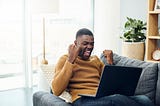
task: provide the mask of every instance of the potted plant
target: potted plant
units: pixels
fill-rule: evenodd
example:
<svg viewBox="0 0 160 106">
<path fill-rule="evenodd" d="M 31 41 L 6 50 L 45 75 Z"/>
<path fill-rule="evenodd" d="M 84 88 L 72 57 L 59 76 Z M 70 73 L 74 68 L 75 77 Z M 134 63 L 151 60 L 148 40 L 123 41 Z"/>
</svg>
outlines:
<svg viewBox="0 0 160 106">
<path fill-rule="evenodd" d="M 120 37 L 123 41 L 122 46 L 122 55 L 132 58 L 143 60 L 144 60 L 145 48 L 145 43 L 146 35 L 145 37 L 146 26 L 146 22 L 144 22 L 141 20 L 131 18 L 127 17 L 127 21 L 125 23 L 124 28 L 124 32 L 122 36 Z"/>
</svg>

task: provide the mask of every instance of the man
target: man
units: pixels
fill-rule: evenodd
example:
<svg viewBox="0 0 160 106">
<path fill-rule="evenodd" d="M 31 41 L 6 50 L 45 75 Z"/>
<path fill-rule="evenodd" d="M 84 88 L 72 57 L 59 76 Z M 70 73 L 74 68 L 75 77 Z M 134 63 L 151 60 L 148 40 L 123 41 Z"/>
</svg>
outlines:
<svg viewBox="0 0 160 106">
<path fill-rule="evenodd" d="M 85 28 L 81 28 L 76 34 L 76 39 L 73 44 L 70 45 L 68 49 L 68 54 L 62 56 L 59 60 L 56 66 L 54 79 L 52 83 L 52 90 L 55 95 L 60 95 L 63 91 L 67 89 L 71 95 L 72 97 L 72 105 L 75 106 L 129 106 L 127 105 L 134 106 L 153 106 L 153 105 L 149 99 L 145 96 L 140 95 L 138 96 L 129 97 L 122 95 L 117 94 L 103 97 L 99 98 L 85 97 L 81 97 L 77 95 L 80 94 L 87 94 L 85 93 L 91 94 L 95 94 L 98 87 L 98 84 L 100 80 L 100 76 L 102 71 L 104 67 L 104 65 L 101 61 L 97 56 L 91 56 L 92 51 L 94 47 L 94 38 L 93 33 L 89 30 Z M 112 51 L 110 50 L 104 50 L 103 53 L 105 56 L 108 63 L 111 64 L 113 63 L 112 56 Z"/>
</svg>

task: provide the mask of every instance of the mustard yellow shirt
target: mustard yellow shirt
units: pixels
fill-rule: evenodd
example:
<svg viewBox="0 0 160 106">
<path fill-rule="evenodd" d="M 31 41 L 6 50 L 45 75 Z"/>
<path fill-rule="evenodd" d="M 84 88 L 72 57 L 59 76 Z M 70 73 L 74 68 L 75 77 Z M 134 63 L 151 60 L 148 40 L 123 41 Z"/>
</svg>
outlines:
<svg viewBox="0 0 160 106">
<path fill-rule="evenodd" d="M 53 91 L 55 95 L 59 96 L 65 89 L 69 89 L 68 90 L 72 97 L 72 101 L 74 101 L 80 97 L 77 95 L 83 93 L 88 94 L 95 94 L 98 87 L 99 82 L 102 70 L 104 66 L 104 65 L 98 57 L 94 55 L 95 56 L 91 56 L 88 60 L 81 60 L 80 57 L 77 57 L 74 63 L 75 64 L 71 64 L 68 60 L 68 55 L 63 55 L 59 60 L 57 64 L 56 65 L 55 70 L 55 74 L 54 79 L 52 82 L 52 91 Z"/>
</svg>

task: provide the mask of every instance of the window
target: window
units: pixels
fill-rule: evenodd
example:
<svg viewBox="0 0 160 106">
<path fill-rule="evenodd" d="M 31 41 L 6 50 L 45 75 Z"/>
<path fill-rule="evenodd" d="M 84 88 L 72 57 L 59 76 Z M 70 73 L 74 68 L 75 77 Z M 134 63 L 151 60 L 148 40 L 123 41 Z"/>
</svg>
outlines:
<svg viewBox="0 0 160 106">
<path fill-rule="evenodd" d="M 0 3 L 0 15 L 1 13 L 0 22 L 0 51 L 1 49 L 0 56 L 0 90 L 4 90 L 14 88 L 21 87 L 25 86 L 24 67 L 23 45 L 24 29 L 24 7 L 23 0 L 1 0 Z"/>
<path fill-rule="evenodd" d="M 38 81 L 37 77 L 37 73 L 39 69 L 39 62 L 41 62 L 42 55 L 43 27 L 42 15 L 35 15 L 29 16 L 30 14 L 29 10 L 31 9 L 29 4 L 33 1 L 23 0 L 0 0 L 0 15 L 1 13 L 0 22 L 0 50 L 1 48 L 0 57 L 0 90 L 4 90 L 21 87 L 24 87 L 26 83 L 30 82 L 30 86 L 37 85 Z M 53 4 L 55 10 L 53 14 L 45 14 L 45 21 L 46 43 L 46 58 L 49 62 L 49 64 L 55 64 L 57 60 L 61 54 L 67 53 L 68 45 L 74 41 L 76 31 L 80 28 L 85 27 L 89 28 L 89 29 L 93 30 L 93 0 L 55 0 L 53 0 L 57 2 Z M 32 58 L 32 70 L 26 61 L 30 61 L 29 58 Z M 32 72 L 32 78 L 28 77 Z M 30 21 L 29 17 L 31 17 L 31 24 Z M 31 39 L 27 36 L 32 36 Z M 27 53 L 31 51 L 33 53 Z M 32 40 L 28 42 L 27 40 Z M 27 19 L 27 23 L 25 23 Z M 30 45 L 32 46 L 30 49 Z"/>
</svg>

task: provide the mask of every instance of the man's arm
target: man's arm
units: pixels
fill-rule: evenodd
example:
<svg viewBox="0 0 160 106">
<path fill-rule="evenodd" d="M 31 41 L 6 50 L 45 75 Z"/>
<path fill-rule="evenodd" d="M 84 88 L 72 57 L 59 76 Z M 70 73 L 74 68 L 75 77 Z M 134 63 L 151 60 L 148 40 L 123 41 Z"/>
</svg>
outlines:
<svg viewBox="0 0 160 106">
<path fill-rule="evenodd" d="M 103 53 L 105 57 L 108 64 L 112 65 L 113 63 L 113 54 L 112 50 L 104 50 Z"/>
<path fill-rule="evenodd" d="M 55 69 L 55 73 L 54 80 L 52 82 L 52 90 L 54 94 L 58 96 L 67 88 L 69 81 L 72 76 L 73 63 L 72 65 L 68 60 L 67 61 L 68 57 L 69 56 L 65 55 L 61 57 L 56 65 Z"/>
<path fill-rule="evenodd" d="M 68 49 L 68 61 L 73 64 L 78 55 L 81 48 L 79 45 L 71 44 Z"/>
<path fill-rule="evenodd" d="M 74 62 L 78 55 L 80 48 L 81 47 L 77 47 L 75 44 L 71 44 L 68 49 L 68 57 L 67 55 L 63 57 L 61 57 L 56 66 L 55 71 L 56 72 L 54 78 L 54 80 L 52 82 L 52 91 L 53 91 L 55 95 L 60 95 L 67 87 L 69 83 L 69 81 L 72 76 L 73 66 Z"/>
</svg>

